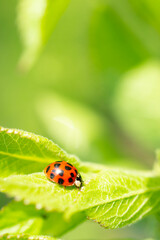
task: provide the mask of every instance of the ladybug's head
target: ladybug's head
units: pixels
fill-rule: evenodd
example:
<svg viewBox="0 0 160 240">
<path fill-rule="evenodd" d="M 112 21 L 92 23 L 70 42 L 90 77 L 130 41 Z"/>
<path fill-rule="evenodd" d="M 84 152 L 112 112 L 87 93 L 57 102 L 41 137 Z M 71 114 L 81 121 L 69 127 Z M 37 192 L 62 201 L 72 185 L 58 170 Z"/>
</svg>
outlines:
<svg viewBox="0 0 160 240">
<path fill-rule="evenodd" d="M 82 185 L 82 179 L 80 174 L 78 173 L 75 180 L 74 185 L 78 188 L 80 188 Z"/>
</svg>

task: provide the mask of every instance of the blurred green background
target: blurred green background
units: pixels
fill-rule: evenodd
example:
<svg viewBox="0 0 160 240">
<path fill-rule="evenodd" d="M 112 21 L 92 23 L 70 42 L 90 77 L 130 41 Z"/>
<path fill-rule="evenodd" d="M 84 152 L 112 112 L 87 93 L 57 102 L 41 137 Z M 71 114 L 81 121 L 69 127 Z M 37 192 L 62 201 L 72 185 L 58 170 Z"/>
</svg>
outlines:
<svg viewBox="0 0 160 240">
<path fill-rule="evenodd" d="M 32 67 L 27 71 L 20 71 L 18 63 L 23 51 L 23 41 L 21 41 L 21 33 L 18 29 L 23 27 L 19 15 L 18 1 L 10 1 L 0 0 L 0 7 L 0 120 L 0 125 L 5 127 L 21 129 L 43 135 L 57 143 L 65 150 L 78 156 L 82 160 L 113 165 L 117 167 L 140 168 L 151 168 L 155 158 L 155 150 L 159 148 L 160 124 L 160 11 L 160 2 L 148 0 L 84 0 L 72 0 L 55 27 L 53 32 Z M 157 223 L 155 219 L 150 217 L 128 228 L 113 231 L 106 230 L 92 222 L 86 222 L 65 236 L 64 239 L 92 239 L 142 238 L 155 236 Z M 82 238 L 78 237 L 83 233 Z"/>
</svg>

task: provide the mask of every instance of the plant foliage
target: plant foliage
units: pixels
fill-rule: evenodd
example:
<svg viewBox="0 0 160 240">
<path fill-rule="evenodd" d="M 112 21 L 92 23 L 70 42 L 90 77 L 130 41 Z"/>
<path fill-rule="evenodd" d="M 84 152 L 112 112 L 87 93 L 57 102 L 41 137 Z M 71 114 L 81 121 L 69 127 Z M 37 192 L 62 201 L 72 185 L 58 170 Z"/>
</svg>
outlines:
<svg viewBox="0 0 160 240">
<path fill-rule="evenodd" d="M 1 235 L 0 238 L 2 240 L 9 240 L 7 239 L 16 240 L 56 240 L 56 238 L 45 236 L 39 236 L 24 234 L 20 234 L 16 235 L 4 234 L 6 235 Z"/>
<path fill-rule="evenodd" d="M 26 221 L 29 224 L 27 229 L 27 224 L 25 224 L 27 233 L 32 230 L 32 224 L 36 222 L 37 225 L 41 224 L 41 230 L 38 230 L 38 234 L 42 234 L 46 233 L 42 227 L 46 221 L 43 217 L 46 211 L 54 217 L 55 211 L 60 213 L 64 224 L 74 218 L 77 220 L 68 228 L 75 226 L 79 222 L 87 218 L 92 219 L 104 226 L 108 228 L 117 228 L 125 226 L 137 221 L 147 215 L 160 211 L 160 176 L 156 175 L 154 171 L 136 171 L 117 169 L 113 169 L 103 165 L 81 162 L 74 156 L 68 154 L 51 141 L 43 137 L 30 133 L 19 130 L 1 128 L 0 135 L 0 190 L 17 199 L 32 204 L 31 206 L 25 206 L 19 203 L 17 217 L 18 227 L 20 231 Z M 81 174 L 84 181 L 82 189 L 78 191 L 74 186 L 66 188 L 48 181 L 43 172 L 44 166 L 56 160 L 64 160 L 74 164 Z M 11 214 L 16 203 L 12 203 L 6 211 L 10 212 L 6 215 Z M 64 231 L 57 233 L 49 231 L 52 236 L 60 236 Z M 13 225 L 12 220 L 7 227 L 12 233 Z M 32 209 L 34 205 L 41 210 L 37 213 L 38 210 Z M 1 213 L 2 220 L 6 214 Z M 3 233 L 3 220 L 1 227 Z"/>
<path fill-rule="evenodd" d="M 25 69 L 29 69 L 35 61 L 41 50 L 46 43 L 52 32 L 54 27 L 55 27 L 57 22 L 68 5 L 69 4 L 69 0 L 40 0 L 42 1 L 36 0 L 21 0 L 20 2 L 19 0 L 18 15 L 18 24 L 23 42 L 24 46 L 24 51 L 21 58 L 20 64 L 21 68 Z"/>
</svg>

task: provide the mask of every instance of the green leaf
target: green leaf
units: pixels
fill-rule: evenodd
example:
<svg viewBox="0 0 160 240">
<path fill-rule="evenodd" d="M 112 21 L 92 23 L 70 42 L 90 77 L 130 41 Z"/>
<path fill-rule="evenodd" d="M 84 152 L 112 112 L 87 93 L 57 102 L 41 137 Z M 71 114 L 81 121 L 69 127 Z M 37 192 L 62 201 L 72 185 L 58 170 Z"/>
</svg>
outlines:
<svg viewBox="0 0 160 240">
<path fill-rule="evenodd" d="M 113 78 L 110 77 L 111 73 L 114 76 L 125 72 L 137 65 L 150 58 L 156 57 L 160 58 L 160 37 L 159 16 L 158 11 L 159 7 L 159 3 L 154 4 L 149 0 L 136 1 L 132 0 L 123 0 L 119 1 L 113 0 L 103 1 L 94 12 L 91 23 L 91 33 L 90 37 L 91 41 L 90 44 L 91 48 L 92 58 L 95 64 L 101 72 L 105 71 L 113 82 Z"/>
<path fill-rule="evenodd" d="M 123 0 L 120 2 L 115 1 L 117 0 L 109 0 L 109 5 L 111 6 L 122 21 L 130 31 L 131 32 L 133 32 L 136 37 L 139 41 L 142 47 L 144 46 L 149 53 L 153 56 L 158 57 L 160 57 L 160 52 L 159 48 L 160 46 L 160 42 L 159 25 L 156 25 L 155 20 L 157 23 L 156 11 L 152 9 L 148 1 L 136 1 L 132 0 L 128 2 L 127 0 Z M 144 14 L 144 8 L 146 12 Z"/>
<path fill-rule="evenodd" d="M 7 239 L 14 240 L 56 240 L 56 238 L 45 236 L 32 235 L 24 234 L 20 234 L 16 235 L 4 234 L 6 235 L 1 235 L 0 238 L 2 240 L 9 240 Z"/>
<path fill-rule="evenodd" d="M 42 212 L 38 211 L 32 206 L 25 206 L 21 203 L 17 202 L 11 202 L 11 203 L 4 207 L 0 212 L 0 220 L 1 218 L 0 225 L 0 234 L 7 234 L 5 233 L 15 234 L 26 233 L 35 234 L 35 235 L 40 233 L 41 228 L 43 224 Z M 36 225 L 36 229 L 35 227 Z"/>
<path fill-rule="evenodd" d="M 12 202 L 3 208 L 0 212 L 0 234 L 4 234 L 8 233 L 13 234 L 18 234 L 25 233 L 37 235 L 41 234 L 46 235 L 55 236 L 53 237 L 58 237 L 62 235 L 81 222 L 85 219 L 85 216 L 81 213 L 75 214 L 70 220 L 66 222 L 62 213 L 54 212 L 50 212 L 52 213 L 47 212 L 43 209 L 39 210 L 36 209 L 34 205 L 25 205 L 21 202 L 17 202 L 13 201 Z M 27 203 L 26 200 L 25 203 Z"/>
<path fill-rule="evenodd" d="M 90 44 L 92 56 L 93 61 L 97 68 L 102 71 L 106 70 L 105 74 L 106 73 L 111 74 L 120 74 L 147 58 L 149 57 L 149 54 L 145 47 L 130 29 L 126 27 L 126 22 L 123 22 L 121 18 L 114 9 L 110 6 L 103 7 L 101 6 L 96 9 L 92 17 L 90 28 L 91 33 L 90 38 L 91 44 Z M 113 79 L 110 83 L 113 84 Z M 109 79 L 110 74 L 107 78 Z"/>
<path fill-rule="evenodd" d="M 160 196 L 160 177 L 154 177 L 150 174 L 139 172 L 135 173 L 133 172 L 115 171 L 107 169 L 94 176 L 89 175 L 90 184 L 85 184 L 83 189 L 77 195 L 77 190 L 74 189 L 70 190 L 65 190 L 60 187 L 45 180 L 43 176 L 39 174 L 32 176 L 25 176 L 21 179 L 21 184 L 17 182 L 20 181 L 20 176 L 5 179 L 5 182 L 0 182 L 5 192 L 8 192 L 12 195 L 17 195 L 32 202 L 41 204 L 41 205 L 50 209 L 57 209 L 71 215 L 72 213 L 86 210 L 88 218 L 94 219 L 106 227 L 113 228 L 121 227 L 132 223 L 140 219 L 148 214 L 150 214 L 159 210 Z M 54 193 L 55 198 L 51 197 Z M 25 180 L 27 184 L 23 184 Z M 40 180 L 38 181 L 37 176 Z"/>
<path fill-rule="evenodd" d="M 38 117 L 44 126 L 47 132 L 48 136 L 52 137 L 68 151 L 74 152 L 83 159 L 88 159 L 89 157 L 92 161 L 96 161 L 99 156 L 101 158 L 101 162 L 106 161 L 106 158 L 108 158 L 107 163 L 109 160 L 112 165 L 114 161 L 119 155 L 118 150 L 117 152 L 111 138 L 108 122 L 101 117 L 97 115 L 97 113 L 87 106 L 63 97 L 55 93 L 51 95 L 49 92 L 41 93 L 41 94 L 37 102 L 37 107 Z"/>
<path fill-rule="evenodd" d="M 24 46 L 24 50 L 20 62 L 20 67 L 26 70 L 30 68 L 33 64 L 37 58 L 40 52 L 46 43 L 58 21 L 68 5 L 71 0 L 40 0 L 42 1 L 36 0 L 20 0 L 18 10 L 18 25 Z"/>
<path fill-rule="evenodd" d="M 1 160 L 3 163 L 0 167 L 0 176 L 7 167 L 7 169 L 12 169 L 15 155 L 20 157 L 16 163 L 16 171 L 13 176 L 10 170 L 8 170 L 8 177 L 5 172 L 5 177 L 0 178 L 0 190 L 10 195 L 19 199 L 23 199 L 29 203 L 35 204 L 37 208 L 44 208 L 50 211 L 56 210 L 65 214 L 66 220 L 76 213 L 85 213 L 87 217 L 96 221 L 108 228 L 115 228 L 122 227 L 137 221 L 145 216 L 160 211 L 160 177 L 151 171 L 130 171 L 119 169 L 112 169 L 102 165 L 78 162 L 75 157 L 71 157 L 64 152 L 56 145 L 50 141 L 42 137 L 37 136 L 33 134 L 27 134 L 22 131 L 3 129 L 2 127 L 0 134 L 0 152 L 4 154 L 6 150 L 3 146 L 7 146 L 9 157 L 7 154 L 7 161 Z M 47 155 L 50 160 L 52 155 L 54 160 L 64 156 L 65 160 L 72 162 L 78 169 L 82 176 L 83 181 L 83 187 L 79 190 L 74 187 L 65 188 L 49 181 L 48 180 L 38 165 L 44 164 L 48 160 Z M 40 154 L 39 150 L 35 152 L 35 139 L 39 139 L 37 143 L 45 156 Z M 21 172 L 21 167 L 23 166 L 23 162 L 27 163 L 27 168 L 30 169 L 30 174 L 26 173 L 24 169 Z M 24 152 L 22 146 L 24 146 L 25 151 Z M 27 155 L 27 147 L 29 153 Z M 23 154 L 25 154 L 25 158 L 23 158 Z M 18 174 L 19 171 L 21 175 Z"/>
<path fill-rule="evenodd" d="M 114 96 L 113 105 L 114 116 L 121 126 L 121 128 L 140 144 L 142 146 L 152 151 L 155 149 L 159 148 L 159 130 L 160 114 L 160 110 L 158 104 L 160 100 L 160 80 L 160 61 L 149 61 L 145 63 L 130 71 L 122 77 Z M 129 107 L 127 106 L 129 102 Z"/>
<path fill-rule="evenodd" d="M 27 174 L 37 172 L 42 172 L 45 167 L 50 163 L 57 160 L 63 160 L 68 161 L 74 164 L 79 165 L 78 159 L 71 155 L 69 155 L 65 152 L 59 147 L 51 141 L 46 138 L 39 136 L 26 132 L 20 130 L 10 129 L 5 129 L 1 127 L 0 130 L 0 168 L 4 170 L 1 173 L 1 177 L 17 174 Z"/>
</svg>

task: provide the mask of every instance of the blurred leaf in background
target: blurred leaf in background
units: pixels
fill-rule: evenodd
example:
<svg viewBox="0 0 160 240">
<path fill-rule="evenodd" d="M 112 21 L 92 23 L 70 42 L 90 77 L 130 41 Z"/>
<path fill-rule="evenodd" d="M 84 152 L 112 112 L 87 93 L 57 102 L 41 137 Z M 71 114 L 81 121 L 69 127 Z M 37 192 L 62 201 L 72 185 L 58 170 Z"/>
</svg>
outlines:
<svg viewBox="0 0 160 240">
<path fill-rule="evenodd" d="M 112 92 L 111 97 L 113 94 L 113 89 L 118 87 L 116 83 L 121 81 L 121 75 L 132 68 L 151 58 L 156 57 L 154 58 L 160 57 L 160 29 L 157 24 L 159 21 L 159 17 L 157 15 L 155 7 L 151 7 L 150 5 L 155 5 L 150 1 L 144 1 L 120 0 L 122 1 L 111 0 L 106 3 L 100 4 L 95 9 L 93 14 L 91 23 L 90 28 L 90 46 L 91 60 L 96 68 L 98 72 L 103 73 L 103 77 L 105 80 L 110 82 Z"/>
<path fill-rule="evenodd" d="M 45 92 L 41 93 L 37 99 L 37 113 L 45 128 L 49 137 L 53 139 L 62 146 L 68 151 L 72 153 L 77 154 L 83 159 L 95 161 L 96 162 L 98 158 L 100 162 L 106 162 L 106 158 L 109 165 L 111 164 L 114 157 L 116 164 L 117 162 L 116 160 L 119 156 L 119 151 L 114 147 L 113 138 L 110 131 L 109 127 L 109 123 L 102 116 L 98 115 L 96 111 L 90 107 L 85 105 L 61 96 L 52 92 Z M 123 160 L 125 163 L 127 162 Z"/>
<path fill-rule="evenodd" d="M 160 109 L 159 105 L 160 101 L 160 62 L 149 61 L 125 74 L 121 81 L 118 90 L 115 95 L 115 114 L 121 123 L 121 126 L 134 138 L 139 142 L 144 145 L 151 150 L 159 148 L 160 130 Z"/>
<path fill-rule="evenodd" d="M 20 62 L 20 67 L 22 70 L 26 70 L 30 68 L 33 64 L 37 58 L 41 50 L 44 46 L 48 40 L 53 31 L 53 29 L 66 8 L 71 0 L 20 0 L 18 8 L 18 24 L 23 42 L 24 46 L 23 54 L 22 54 Z"/>
<path fill-rule="evenodd" d="M 96 9 L 93 14 L 90 29 L 90 39 L 91 43 L 90 45 L 92 60 L 99 71 L 105 71 L 110 72 L 118 75 L 126 71 L 145 59 L 149 57 L 149 54 L 146 49 L 143 45 L 139 40 L 135 34 L 127 25 L 127 16 L 125 22 L 114 7 L 120 4 L 116 2 L 115 5 L 112 3 L 108 3 L 112 6 L 105 6 L 107 7 L 102 6 Z"/>
</svg>

